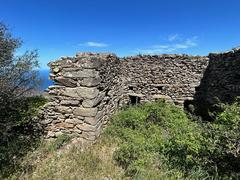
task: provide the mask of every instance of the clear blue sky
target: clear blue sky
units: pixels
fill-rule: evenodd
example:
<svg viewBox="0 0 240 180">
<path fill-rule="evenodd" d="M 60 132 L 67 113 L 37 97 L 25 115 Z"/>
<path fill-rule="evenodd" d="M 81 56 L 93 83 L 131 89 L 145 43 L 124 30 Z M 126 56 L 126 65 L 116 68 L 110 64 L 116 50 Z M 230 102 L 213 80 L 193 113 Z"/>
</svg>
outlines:
<svg viewBox="0 0 240 180">
<path fill-rule="evenodd" d="M 17 52 L 20 53 L 27 49 L 39 49 L 41 67 L 46 68 L 47 62 L 54 60 L 62 56 L 72 56 L 80 51 L 113 52 L 120 56 L 132 55 L 140 53 L 149 53 L 153 54 L 168 53 L 187 53 L 195 55 L 206 55 L 210 52 L 229 50 L 240 45 L 240 0 L 83 0 L 0 0 L 0 20 L 9 25 L 14 35 L 23 39 L 25 45 Z"/>
</svg>

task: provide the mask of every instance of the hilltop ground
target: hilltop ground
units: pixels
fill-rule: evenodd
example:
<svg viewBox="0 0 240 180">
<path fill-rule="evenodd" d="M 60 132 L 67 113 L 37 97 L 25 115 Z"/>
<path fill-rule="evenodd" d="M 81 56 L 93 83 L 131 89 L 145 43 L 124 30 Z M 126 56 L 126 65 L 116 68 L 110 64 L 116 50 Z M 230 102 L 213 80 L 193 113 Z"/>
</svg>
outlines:
<svg viewBox="0 0 240 180">
<path fill-rule="evenodd" d="M 239 136 L 239 130 L 238 132 L 240 118 L 239 113 L 239 104 L 228 105 L 223 107 L 224 111 L 218 115 L 214 122 L 204 122 L 196 118 L 191 117 L 179 108 L 173 105 L 161 102 L 127 108 L 113 116 L 108 127 L 104 131 L 102 135 L 94 145 L 84 148 L 66 136 L 61 136 L 55 140 L 50 142 L 46 142 L 41 140 L 31 147 L 28 152 L 19 158 L 13 156 L 13 161 L 2 169 L 0 177 L 10 179 L 116 179 L 222 179 L 237 179 L 239 176 L 239 148 L 236 143 Z M 23 150 L 19 145 L 18 151 Z"/>
</svg>

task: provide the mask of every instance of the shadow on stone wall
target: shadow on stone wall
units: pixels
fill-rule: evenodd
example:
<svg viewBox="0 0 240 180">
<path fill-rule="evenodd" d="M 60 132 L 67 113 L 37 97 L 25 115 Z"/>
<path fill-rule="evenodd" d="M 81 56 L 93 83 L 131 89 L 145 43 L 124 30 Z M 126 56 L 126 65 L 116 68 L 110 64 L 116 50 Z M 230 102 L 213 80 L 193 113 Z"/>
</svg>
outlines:
<svg viewBox="0 0 240 180">
<path fill-rule="evenodd" d="M 227 103 L 231 104 L 236 98 L 236 97 L 240 96 L 240 48 L 227 52 L 218 54 L 209 54 L 209 64 L 205 71 L 199 87 L 196 88 L 196 92 L 194 97 L 195 101 L 196 112 L 199 116 L 200 114 L 204 120 L 210 120 L 214 117 L 211 112 L 215 112 L 221 110 L 215 105 L 220 102 Z"/>
</svg>

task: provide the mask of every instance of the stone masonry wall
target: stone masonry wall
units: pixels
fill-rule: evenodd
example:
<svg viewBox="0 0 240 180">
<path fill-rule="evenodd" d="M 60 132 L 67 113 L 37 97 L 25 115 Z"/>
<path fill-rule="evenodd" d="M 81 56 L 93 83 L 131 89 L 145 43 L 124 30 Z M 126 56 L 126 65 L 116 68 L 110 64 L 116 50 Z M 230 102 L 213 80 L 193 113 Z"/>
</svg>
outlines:
<svg viewBox="0 0 240 180">
<path fill-rule="evenodd" d="M 197 112 L 205 118 L 203 119 L 209 119 L 209 112 L 216 110 L 214 106 L 217 102 L 232 103 L 236 97 L 240 96 L 240 48 L 236 48 L 230 51 L 221 53 L 209 53 L 209 64 L 204 74 L 199 87 L 196 93 L 194 98 L 197 104 L 196 106 L 199 112 Z"/>
<path fill-rule="evenodd" d="M 157 99 L 164 99 L 168 101 L 171 101 L 178 105 L 183 105 L 184 101 L 193 99 L 195 93 L 195 89 L 200 85 L 200 81 L 208 64 L 208 58 L 206 57 L 193 56 L 183 55 L 160 55 L 158 56 L 142 56 L 128 57 L 123 59 L 122 64 L 122 68 L 121 74 L 127 78 L 127 94 L 131 96 L 138 96 L 140 99 L 140 101 L 153 101 Z"/>
<path fill-rule="evenodd" d="M 77 57 L 64 57 L 57 61 L 49 63 L 52 72 L 49 77 L 56 82 L 54 86 L 49 87 L 50 102 L 47 105 L 44 110 L 44 119 L 43 123 L 46 128 L 46 137 L 49 138 L 58 136 L 64 133 L 66 134 L 84 138 L 90 140 L 95 140 L 99 135 L 105 120 L 105 114 L 112 112 L 113 100 L 109 94 L 110 90 L 110 87 L 114 87 L 114 78 L 117 71 L 119 60 L 115 55 L 109 54 L 80 53 L 75 56 Z"/>
<path fill-rule="evenodd" d="M 49 93 L 50 101 L 44 109 L 44 119 L 41 123 L 45 126 L 46 138 L 51 138 L 56 137 L 64 133 L 82 138 L 93 141 L 100 135 L 101 131 L 106 124 L 110 116 L 121 107 L 131 104 L 153 101 L 160 99 L 173 102 L 177 105 L 183 106 L 186 101 L 196 99 L 206 100 L 211 99 L 215 96 L 226 102 L 235 97 L 240 95 L 240 76 L 239 72 L 240 66 L 240 49 L 236 49 L 227 53 L 215 54 L 211 54 L 207 57 L 182 55 L 134 56 L 135 57 L 118 58 L 114 54 L 92 53 L 80 53 L 73 57 L 64 57 L 54 62 L 49 63 L 52 72 L 50 76 L 55 83 L 54 86 L 49 87 Z"/>
</svg>

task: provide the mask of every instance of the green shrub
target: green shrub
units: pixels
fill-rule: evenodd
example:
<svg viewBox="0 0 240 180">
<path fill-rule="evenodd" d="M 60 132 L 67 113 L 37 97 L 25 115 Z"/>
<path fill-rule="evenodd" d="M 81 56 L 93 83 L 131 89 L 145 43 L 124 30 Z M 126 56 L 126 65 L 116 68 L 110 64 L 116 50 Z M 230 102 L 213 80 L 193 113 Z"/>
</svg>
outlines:
<svg viewBox="0 0 240 180">
<path fill-rule="evenodd" d="M 26 97 L 20 98 L 15 101 L 8 110 L 6 116 L 2 116 L 2 118 L 9 119 L 9 122 L 4 124 L 0 127 L 0 176 L 4 177 L 8 175 L 17 170 L 22 157 L 24 157 L 28 152 L 33 150 L 39 145 L 40 141 L 40 136 L 42 132 L 42 129 L 38 127 L 36 122 L 33 121 L 33 117 L 37 115 L 40 106 L 44 105 L 46 103 L 46 99 L 41 96 L 36 96 L 34 97 Z"/>
<path fill-rule="evenodd" d="M 239 170 L 240 166 L 240 103 L 237 102 L 231 105 L 221 105 L 222 112 L 215 115 L 216 119 L 212 122 L 208 122 L 194 121 L 182 110 L 170 104 L 161 102 L 149 103 L 139 106 L 131 107 L 113 116 L 111 124 L 106 130 L 106 134 L 115 138 L 119 145 L 114 154 L 114 158 L 126 171 L 126 175 L 141 179 L 147 176 L 152 179 L 153 177 L 164 178 L 177 178 L 198 179 L 209 178 L 238 179 L 240 176 Z"/>
<path fill-rule="evenodd" d="M 227 105 L 221 104 L 223 111 L 217 115 L 215 121 L 207 123 L 204 128 L 205 130 L 205 137 L 209 140 L 209 144 L 208 149 L 210 155 L 209 157 L 220 175 L 224 175 L 236 177 L 240 178 L 240 103 L 237 101 L 231 105 Z"/>
<path fill-rule="evenodd" d="M 134 174 L 140 174 L 145 171 L 147 167 L 156 165 L 160 161 L 165 164 L 171 169 L 178 169 L 184 172 L 183 174 L 185 174 L 194 167 L 200 164 L 206 164 L 201 158 L 201 154 L 204 142 L 204 139 L 202 135 L 202 130 L 201 126 L 189 120 L 184 112 L 179 108 L 161 101 L 156 103 L 148 103 L 140 106 L 132 107 L 115 115 L 112 119 L 111 125 L 107 128 L 106 133 L 117 138 L 119 142 L 119 148 L 115 151 L 114 158 L 126 171 L 128 175 L 134 176 Z"/>
</svg>

